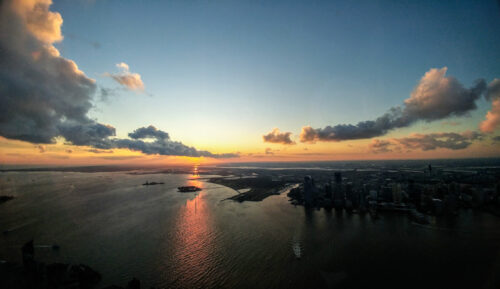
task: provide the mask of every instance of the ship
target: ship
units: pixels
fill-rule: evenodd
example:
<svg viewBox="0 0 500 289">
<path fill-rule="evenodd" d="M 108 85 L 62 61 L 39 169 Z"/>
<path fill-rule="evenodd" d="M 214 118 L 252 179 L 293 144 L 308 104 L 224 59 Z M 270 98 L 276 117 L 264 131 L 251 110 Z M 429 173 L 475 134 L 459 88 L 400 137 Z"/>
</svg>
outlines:
<svg viewBox="0 0 500 289">
<path fill-rule="evenodd" d="M 178 187 L 179 192 L 192 192 L 201 191 L 202 189 L 198 187 L 194 186 L 180 186 L 182 187 Z"/>
</svg>

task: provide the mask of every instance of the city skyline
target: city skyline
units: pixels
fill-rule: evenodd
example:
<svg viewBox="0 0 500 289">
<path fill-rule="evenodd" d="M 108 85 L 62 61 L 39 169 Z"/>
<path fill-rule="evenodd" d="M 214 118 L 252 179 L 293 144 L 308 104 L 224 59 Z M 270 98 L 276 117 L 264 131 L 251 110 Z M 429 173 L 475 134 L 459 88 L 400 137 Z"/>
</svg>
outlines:
<svg viewBox="0 0 500 289">
<path fill-rule="evenodd" d="M 246 3 L 218 2 L 174 2 L 60 1 L 39 0 L 35 1 L 6 1 L 1 4 L 1 69 L 0 165 L 25 164 L 172 164 L 226 162 L 500 157 L 500 76 L 498 71 L 500 55 L 500 23 L 498 3 L 492 0 L 480 3 L 426 2 L 417 4 L 322 2 L 311 5 L 301 2 Z"/>
</svg>

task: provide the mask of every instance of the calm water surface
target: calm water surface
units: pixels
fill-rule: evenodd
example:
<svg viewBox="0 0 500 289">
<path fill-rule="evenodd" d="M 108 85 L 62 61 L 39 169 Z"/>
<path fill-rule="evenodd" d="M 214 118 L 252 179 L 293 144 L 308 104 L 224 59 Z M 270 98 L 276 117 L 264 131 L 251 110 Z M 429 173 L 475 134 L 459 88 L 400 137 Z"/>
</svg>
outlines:
<svg viewBox="0 0 500 289">
<path fill-rule="evenodd" d="M 417 225 L 400 215 L 384 215 L 374 220 L 368 215 L 348 214 L 322 210 L 307 211 L 302 207 L 295 207 L 289 204 L 285 192 L 256 203 L 250 202 L 238 203 L 224 199 L 238 193 L 232 189 L 198 180 L 193 180 L 191 175 L 167 174 L 133 174 L 125 172 L 99 173 L 36 172 L 10 172 L 0 174 L 0 194 L 17 196 L 13 200 L 0 205 L 0 230 L 10 232 L 0 235 L 0 259 L 20 262 L 20 246 L 31 238 L 35 238 L 37 260 L 48 262 L 85 263 L 103 274 L 102 287 L 111 284 L 124 285 L 133 277 L 139 278 L 144 286 L 176 288 L 352 288 L 364 286 L 382 285 L 386 287 L 441 288 L 445 287 L 498 288 L 499 281 L 496 273 L 500 272 L 500 222 L 497 217 L 468 210 L 455 219 L 434 219 L 430 226 Z M 177 193 L 176 186 L 195 185 L 204 188 L 200 193 Z M 165 182 L 165 185 L 141 186 L 145 181 Z M 43 245 L 59 244 L 62 248 L 55 252 Z"/>
</svg>

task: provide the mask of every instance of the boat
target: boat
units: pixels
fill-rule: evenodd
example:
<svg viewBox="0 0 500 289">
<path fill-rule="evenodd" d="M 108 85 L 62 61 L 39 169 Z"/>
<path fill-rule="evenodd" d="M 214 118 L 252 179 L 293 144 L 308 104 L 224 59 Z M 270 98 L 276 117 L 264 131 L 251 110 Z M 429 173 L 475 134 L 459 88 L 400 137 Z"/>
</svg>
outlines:
<svg viewBox="0 0 500 289">
<path fill-rule="evenodd" d="M 194 186 L 180 186 L 182 187 L 178 187 L 179 192 L 192 192 L 201 191 L 202 189 L 198 187 Z"/>
</svg>

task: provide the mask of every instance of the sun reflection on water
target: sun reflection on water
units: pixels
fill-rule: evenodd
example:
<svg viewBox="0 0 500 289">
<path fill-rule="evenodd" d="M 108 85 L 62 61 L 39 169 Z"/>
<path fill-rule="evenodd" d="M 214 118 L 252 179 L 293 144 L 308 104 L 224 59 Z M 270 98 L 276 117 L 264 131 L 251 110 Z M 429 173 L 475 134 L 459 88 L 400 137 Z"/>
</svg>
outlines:
<svg viewBox="0 0 500 289">
<path fill-rule="evenodd" d="M 193 199 L 186 200 L 186 203 L 180 208 L 175 224 L 172 262 L 173 270 L 176 277 L 175 283 L 182 284 L 182 286 L 194 286 L 200 280 L 209 278 L 209 272 L 215 268 L 215 231 L 212 225 L 211 213 L 205 199 L 206 194 L 202 191 L 195 195 Z M 202 181 L 196 180 L 189 180 L 187 185 L 191 186 L 204 187 Z"/>
</svg>

